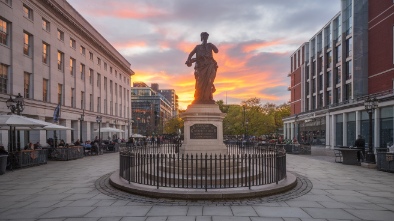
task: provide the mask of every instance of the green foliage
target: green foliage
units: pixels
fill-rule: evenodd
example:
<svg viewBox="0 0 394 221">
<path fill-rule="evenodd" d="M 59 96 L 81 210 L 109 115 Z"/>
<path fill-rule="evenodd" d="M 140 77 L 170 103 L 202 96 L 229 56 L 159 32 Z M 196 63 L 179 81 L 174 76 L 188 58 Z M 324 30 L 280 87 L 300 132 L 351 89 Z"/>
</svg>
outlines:
<svg viewBox="0 0 394 221">
<path fill-rule="evenodd" d="M 224 105 L 222 100 L 215 102 L 218 104 L 221 111 L 227 114 L 223 121 L 224 133 L 226 135 L 240 135 L 245 134 L 258 136 L 267 134 L 276 133 L 278 129 L 283 128 L 283 123 L 282 119 L 285 117 L 290 116 L 290 106 L 287 104 L 283 104 L 278 106 L 272 103 L 261 104 L 261 100 L 258 98 L 252 98 L 245 101 L 241 102 L 241 105 Z"/>
<path fill-rule="evenodd" d="M 180 117 L 174 117 L 167 121 L 164 126 L 164 134 L 178 134 L 178 130 L 181 129 L 183 132 L 184 122 Z"/>
</svg>

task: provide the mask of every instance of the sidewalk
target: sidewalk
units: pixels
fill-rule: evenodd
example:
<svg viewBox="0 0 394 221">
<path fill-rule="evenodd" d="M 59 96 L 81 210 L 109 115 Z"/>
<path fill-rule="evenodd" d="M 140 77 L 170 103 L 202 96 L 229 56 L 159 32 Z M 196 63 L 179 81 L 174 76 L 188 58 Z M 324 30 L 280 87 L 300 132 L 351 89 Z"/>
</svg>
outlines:
<svg viewBox="0 0 394 221">
<path fill-rule="evenodd" d="M 18 170 L 0 176 L 0 220 L 43 220 L 48 221 L 62 220 L 95 221 L 100 220 L 143 221 L 227 221 L 298 220 L 394 220 L 394 174 L 365 168 L 334 163 L 334 158 L 329 156 L 315 156 L 287 155 L 288 171 L 293 172 L 297 175 L 304 178 L 306 188 L 295 191 L 292 197 L 273 196 L 269 202 L 264 199 L 238 200 L 227 202 L 196 201 L 191 202 L 161 199 L 154 199 L 126 194 L 119 196 L 110 196 L 103 191 L 104 181 L 104 175 L 117 170 L 119 165 L 118 152 L 71 161 L 51 161 L 46 165 Z M 100 182 L 103 186 L 96 185 Z"/>
</svg>

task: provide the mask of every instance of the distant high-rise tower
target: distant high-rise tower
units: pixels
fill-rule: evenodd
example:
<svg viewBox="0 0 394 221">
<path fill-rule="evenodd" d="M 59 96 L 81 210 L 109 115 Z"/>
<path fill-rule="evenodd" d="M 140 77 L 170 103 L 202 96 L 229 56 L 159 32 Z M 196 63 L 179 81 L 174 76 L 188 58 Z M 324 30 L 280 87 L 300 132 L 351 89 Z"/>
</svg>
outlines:
<svg viewBox="0 0 394 221">
<path fill-rule="evenodd" d="M 152 83 L 151 85 L 151 89 L 155 91 L 155 92 L 159 92 L 159 84 L 157 83 Z"/>
</svg>

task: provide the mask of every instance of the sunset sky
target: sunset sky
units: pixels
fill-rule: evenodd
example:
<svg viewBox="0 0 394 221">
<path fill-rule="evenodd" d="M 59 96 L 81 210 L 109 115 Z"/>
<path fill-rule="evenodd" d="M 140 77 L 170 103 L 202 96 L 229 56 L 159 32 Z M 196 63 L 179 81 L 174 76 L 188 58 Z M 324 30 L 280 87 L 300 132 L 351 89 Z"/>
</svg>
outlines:
<svg viewBox="0 0 394 221">
<path fill-rule="evenodd" d="M 213 55 L 219 66 L 215 83 L 216 91 L 214 95 L 215 100 L 224 100 L 231 104 L 238 104 L 242 101 L 254 97 L 260 98 L 263 103 L 270 102 L 277 104 L 281 104 L 290 100 L 290 94 L 287 88 L 290 84 L 290 78 L 286 76 L 290 71 L 290 55 L 303 43 L 307 41 L 333 17 L 340 9 L 340 0 L 334 0 L 180 0 L 69 0 L 67 1 L 131 63 L 131 69 L 136 73 L 132 78 L 133 82 L 142 81 L 148 84 L 159 83 L 161 89 L 175 89 L 179 97 L 180 108 L 184 109 L 193 101 L 194 85 L 194 70 L 184 64 L 188 55 L 195 45 L 200 43 L 200 33 L 205 31 L 210 34 L 208 41 L 216 45 L 220 52 Z"/>
</svg>

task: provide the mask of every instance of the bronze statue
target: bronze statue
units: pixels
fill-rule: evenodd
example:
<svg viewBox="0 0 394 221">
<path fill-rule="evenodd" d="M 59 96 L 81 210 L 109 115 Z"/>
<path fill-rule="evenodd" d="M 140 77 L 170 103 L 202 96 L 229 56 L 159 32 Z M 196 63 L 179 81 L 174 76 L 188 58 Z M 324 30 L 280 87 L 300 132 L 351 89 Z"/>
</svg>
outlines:
<svg viewBox="0 0 394 221">
<path fill-rule="evenodd" d="M 209 35 L 207 32 L 201 32 L 201 38 L 202 44 L 197 46 L 191 51 L 185 64 L 189 67 L 195 62 L 195 73 L 194 73 L 196 81 L 195 87 L 195 91 L 193 104 L 214 104 L 213 95 L 212 95 L 216 90 L 214 84 L 213 84 L 216 76 L 216 72 L 218 67 L 216 62 L 213 57 L 212 52 L 218 53 L 217 47 L 211 43 L 207 43 Z M 196 54 L 196 58 L 192 58 L 194 54 Z"/>
</svg>

